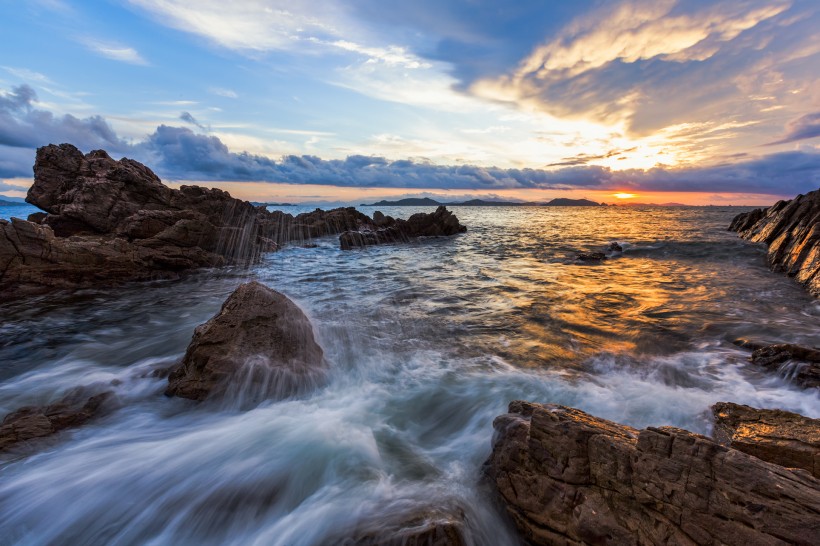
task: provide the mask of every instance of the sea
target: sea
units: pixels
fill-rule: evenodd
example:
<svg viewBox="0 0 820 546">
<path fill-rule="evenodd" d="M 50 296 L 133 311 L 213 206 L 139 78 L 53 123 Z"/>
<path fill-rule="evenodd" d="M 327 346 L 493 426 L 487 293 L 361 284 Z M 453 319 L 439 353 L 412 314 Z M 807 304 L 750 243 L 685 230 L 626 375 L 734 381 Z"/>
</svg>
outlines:
<svg viewBox="0 0 820 546">
<path fill-rule="evenodd" d="M 784 374 L 770 373 L 751 364 L 738 339 L 820 346 L 820 304 L 791 279 L 766 267 L 765 247 L 742 240 L 726 228 L 743 207 L 458 207 L 452 209 L 468 230 L 465 234 L 341 252 L 337 237 L 316 238 L 314 247 L 288 246 L 252 267 L 198 271 L 179 280 L 60 292 L 0 304 L 0 416 L 26 405 L 51 403 L 78 386 L 99 385 L 116 392 L 119 410 L 42 443 L 33 454 L 0 459 L 0 544 L 305 545 L 344 544 L 346 539 L 442 508 L 464 512 L 467 543 L 492 546 L 518 543 L 482 478 L 482 466 L 492 450 L 493 420 L 514 400 L 564 404 L 633 427 L 672 425 L 707 435 L 711 432 L 710 405 L 722 400 L 820 417 L 819 391 L 799 388 Z M 210 319 L 238 284 L 253 279 L 284 293 L 306 311 L 332 370 L 329 382 L 314 392 L 285 400 L 265 402 L 250 410 L 164 397 L 167 381 L 151 373 L 180 360 L 196 326 Z M 381 208 L 383 213 L 403 218 L 432 208 Z M 601 263 L 578 262 L 578 253 L 608 252 Z M 26 217 L 24 206 L 0 214 Z M 610 242 L 619 242 L 624 252 L 609 252 Z"/>
</svg>

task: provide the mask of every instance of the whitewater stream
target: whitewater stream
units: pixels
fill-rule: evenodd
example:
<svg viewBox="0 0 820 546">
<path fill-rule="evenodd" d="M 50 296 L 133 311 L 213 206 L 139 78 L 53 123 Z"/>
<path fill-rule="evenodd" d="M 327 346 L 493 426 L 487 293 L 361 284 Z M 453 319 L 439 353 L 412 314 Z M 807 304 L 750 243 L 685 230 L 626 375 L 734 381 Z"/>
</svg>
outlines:
<svg viewBox="0 0 820 546">
<path fill-rule="evenodd" d="M 0 544 L 156 544 L 317 545 L 342 543 L 362 530 L 376 530 L 392 521 L 440 507 L 464 511 L 469 543 L 491 546 L 517 543 L 480 481 L 482 464 L 490 454 L 494 420 L 515 399 L 564 404 L 635 427 L 673 425 L 709 435 L 709 406 L 719 400 L 781 408 L 820 418 L 819 394 L 752 366 L 735 339 L 820 346 L 820 304 L 790 279 L 765 268 L 765 250 L 725 230 L 734 215 L 748 209 L 725 207 L 685 208 L 473 208 L 452 209 L 469 231 L 463 235 L 342 252 L 335 237 L 316 239 L 316 248 L 286 247 L 252 268 L 200 272 L 179 280 L 70 292 L 0 303 L 0 416 L 28 404 L 45 405 L 77 386 L 101 384 L 115 392 L 118 409 L 98 420 L 43 441 L 32 454 L 0 458 Z M 236 286 L 253 278 L 289 296 L 307 313 L 332 371 L 329 383 L 299 398 L 267 402 L 248 410 L 163 396 L 167 381 L 151 374 L 180 360 L 196 326 L 211 318 Z M 578 252 L 604 251 L 615 240 L 625 248 L 599 265 L 575 261 Z M 382 208 L 383 213 L 405 218 L 421 208 Z"/>
</svg>

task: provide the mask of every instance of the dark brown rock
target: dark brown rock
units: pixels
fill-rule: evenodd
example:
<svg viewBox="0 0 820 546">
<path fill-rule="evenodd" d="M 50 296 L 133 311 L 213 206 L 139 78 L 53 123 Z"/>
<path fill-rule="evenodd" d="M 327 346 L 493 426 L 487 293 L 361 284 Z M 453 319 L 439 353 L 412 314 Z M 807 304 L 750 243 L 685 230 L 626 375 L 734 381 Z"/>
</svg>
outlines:
<svg viewBox="0 0 820 546">
<path fill-rule="evenodd" d="M 800 346 L 792 344 L 775 344 L 756 348 L 750 358 L 753 363 L 781 374 L 800 385 L 809 388 L 820 388 L 820 350 Z"/>
<path fill-rule="evenodd" d="M 380 213 L 374 214 L 374 222 L 378 229 L 370 228 L 344 232 L 340 236 L 340 249 L 347 250 L 381 244 L 405 242 L 417 237 L 428 236 L 449 236 L 466 232 L 466 227 L 460 224 L 457 217 L 443 206 L 439 206 L 434 213 L 416 213 L 406 220 L 391 218 Z"/>
<path fill-rule="evenodd" d="M 112 396 L 112 392 L 103 392 L 89 397 L 87 389 L 77 389 L 56 403 L 43 407 L 27 406 L 19 409 L 7 415 L 0 425 L 0 452 L 18 448 L 34 440 L 50 436 L 63 430 L 80 426 L 90 420 L 103 414 L 106 402 Z"/>
<path fill-rule="evenodd" d="M 793 277 L 807 288 L 813 296 L 820 297 L 820 189 L 803 195 L 799 195 L 790 201 L 780 201 L 768 209 L 758 209 L 735 216 L 729 229 L 738 232 L 741 237 L 756 242 L 765 243 L 768 247 L 767 259 L 770 267 Z"/>
<path fill-rule="evenodd" d="M 599 262 L 607 259 L 607 257 L 604 253 L 600 252 L 595 252 L 593 253 L 583 253 L 578 255 L 577 258 L 579 261 L 588 262 Z"/>
<path fill-rule="evenodd" d="M 738 544 L 815 544 L 820 532 L 820 482 L 805 472 L 795 472 L 721 445 L 705 437 L 672 427 L 636 429 L 597 418 L 576 409 L 555 405 L 541 405 L 518 401 L 510 404 L 510 413 L 496 418 L 493 452 L 487 463 L 487 473 L 523 539 L 531 544 Z"/>
<path fill-rule="evenodd" d="M 808 471 L 816 478 L 820 478 L 820 420 L 781 410 L 761 409 L 725 402 L 720 402 L 711 407 L 715 420 L 713 436 L 718 443 L 744 452 L 769 462 L 790 468 L 800 468 Z"/>
<path fill-rule="evenodd" d="M 169 376 L 169 385 L 165 394 L 198 400 L 223 396 L 239 397 L 251 402 L 266 398 L 282 398 L 309 390 L 323 382 L 327 369 L 322 350 L 315 341 L 310 321 L 299 308 L 285 296 L 257 282 L 249 282 L 238 287 L 224 303 L 219 313 L 205 323 L 197 327 L 181 363 Z"/>
<path fill-rule="evenodd" d="M 232 198 L 226 191 L 184 185 L 177 190 L 166 187 L 149 168 L 131 159 L 114 160 L 105 151 L 97 150 L 84 155 L 70 144 L 44 146 L 38 150 L 34 169 L 35 179 L 26 200 L 46 211 L 32 215 L 31 221 L 0 222 L 0 297 L 11 298 L 42 289 L 113 285 L 126 281 L 177 277 L 181 272 L 200 267 L 254 263 L 264 252 L 271 252 L 290 242 L 309 243 L 312 238 L 352 231 L 376 229 L 375 223 L 352 207 L 306 213 L 295 216 Z M 404 221 L 415 231 L 452 229 L 452 219 L 445 215 L 432 228 L 419 219 Z M 396 221 L 379 218 L 388 224 Z"/>
</svg>

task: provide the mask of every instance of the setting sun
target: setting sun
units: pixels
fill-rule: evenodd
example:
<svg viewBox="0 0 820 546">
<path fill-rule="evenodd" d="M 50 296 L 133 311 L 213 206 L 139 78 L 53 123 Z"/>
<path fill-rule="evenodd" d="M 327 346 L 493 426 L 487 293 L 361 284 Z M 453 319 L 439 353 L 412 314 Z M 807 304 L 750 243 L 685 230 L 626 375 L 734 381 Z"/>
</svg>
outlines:
<svg viewBox="0 0 820 546">
<path fill-rule="evenodd" d="M 636 194 L 628 193 L 615 193 L 614 192 L 613 197 L 620 199 L 628 199 L 636 197 Z"/>
</svg>

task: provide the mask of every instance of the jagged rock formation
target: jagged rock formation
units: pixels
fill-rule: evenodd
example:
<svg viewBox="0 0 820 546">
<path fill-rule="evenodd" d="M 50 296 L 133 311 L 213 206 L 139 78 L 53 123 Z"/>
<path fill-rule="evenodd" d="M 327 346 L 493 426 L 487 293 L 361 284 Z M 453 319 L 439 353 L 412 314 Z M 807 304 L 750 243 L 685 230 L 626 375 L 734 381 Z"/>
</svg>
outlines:
<svg viewBox="0 0 820 546">
<path fill-rule="evenodd" d="M 385 216 L 378 211 L 374 215 L 374 223 L 379 229 L 371 229 L 345 232 L 340 235 L 340 248 L 344 250 L 388 243 L 405 242 L 413 238 L 424 236 L 449 236 L 466 232 L 466 227 L 460 224 L 457 217 L 443 206 L 439 206 L 434 213 L 418 213 L 405 220 Z"/>
<path fill-rule="evenodd" d="M 309 390 L 323 382 L 327 369 L 322 350 L 315 341 L 311 324 L 300 308 L 284 295 L 254 281 L 239 286 L 224 303 L 219 313 L 205 323 L 197 327 L 180 365 L 170 373 L 166 394 L 197 400 L 228 396 L 241 404 L 254 402 L 267 398 L 282 398 Z"/>
<path fill-rule="evenodd" d="M 792 344 L 775 344 L 755 348 L 750 358 L 751 362 L 773 371 L 780 373 L 803 387 L 812 388 L 820 388 L 820 350 Z"/>
<path fill-rule="evenodd" d="M 77 427 L 96 417 L 100 416 L 104 411 L 105 402 L 112 396 L 112 392 L 103 392 L 90 396 L 86 389 L 77 389 L 59 401 L 44 407 L 27 406 L 19 409 L 7 415 L 0 425 L 0 452 L 20 447 L 31 441 L 49 436 L 66 429 Z"/>
<path fill-rule="evenodd" d="M 525 541 L 537 545 L 568 544 L 815 544 L 820 532 L 820 482 L 807 473 L 788 470 L 690 432 L 671 427 L 636 429 L 597 418 L 573 408 L 516 401 L 510 404 L 509 413 L 494 420 L 495 434 L 492 454 L 486 466 L 488 476 L 497 489 L 501 500 Z"/>
<path fill-rule="evenodd" d="M 804 285 L 813 296 L 820 297 L 820 189 L 803 195 L 799 195 L 790 201 L 780 201 L 768 209 L 759 209 L 737 215 L 728 229 L 738 232 L 742 238 L 768 245 L 767 261 L 771 268 L 785 273 Z"/>
<path fill-rule="evenodd" d="M 48 212 L 32 214 L 28 220 L 0 221 L 0 295 L 7 298 L 45 287 L 100 286 L 124 281 L 176 277 L 182 271 L 195 268 L 254 262 L 262 254 L 290 242 L 304 242 L 311 238 L 367 228 L 376 229 L 375 223 L 352 207 L 294 215 L 271 211 L 234 198 L 222 190 L 183 185 L 179 190 L 167 188 L 148 167 L 129 159 L 114 160 L 105 151 L 97 150 L 85 155 L 70 144 L 44 146 L 38 150 L 34 170 L 35 179 L 26 201 Z"/>
<path fill-rule="evenodd" d="M 808 418 L 798 414 L 781 410 L 761 409 L 725 402 L 720 402 L 711 407 L 715 420 L 713 436 L 718 443 L 744 452 L 764 460 L 784 467 L 805 469 L 816 478 L 820 478 L 820 420 Z"/>
</svg>

